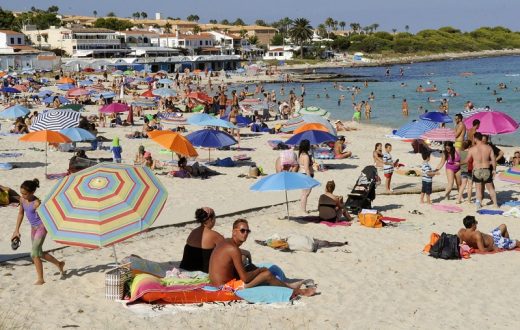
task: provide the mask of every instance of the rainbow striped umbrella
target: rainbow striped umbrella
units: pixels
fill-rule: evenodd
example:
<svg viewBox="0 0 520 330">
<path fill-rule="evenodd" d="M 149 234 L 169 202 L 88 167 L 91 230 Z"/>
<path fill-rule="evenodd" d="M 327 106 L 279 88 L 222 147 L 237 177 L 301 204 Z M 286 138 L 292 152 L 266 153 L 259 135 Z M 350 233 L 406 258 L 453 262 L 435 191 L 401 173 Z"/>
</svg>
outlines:
<svg viewBox="0 0 520 330">
<path fill-rule="evenodd" d="M 510 168 L 506 171 L 499 173 L 498 178 L 502 181 L 503 181 L 520 184 L 520 166 L 516 166 L 511 168 Z"/>
<path fill-rule="evenodd" d="M 61 244 L 94 248 L 112 245 L 142 232 L 151 226 L 160 213 L 167 199 L 167 190 L 148 167 L 137 167 L 121 164 L 102 163 L 67 176 L 57 183 L 48 196 L 43 200 L 38 212 L 46 228 L 53 240 Z"/>
</svg>

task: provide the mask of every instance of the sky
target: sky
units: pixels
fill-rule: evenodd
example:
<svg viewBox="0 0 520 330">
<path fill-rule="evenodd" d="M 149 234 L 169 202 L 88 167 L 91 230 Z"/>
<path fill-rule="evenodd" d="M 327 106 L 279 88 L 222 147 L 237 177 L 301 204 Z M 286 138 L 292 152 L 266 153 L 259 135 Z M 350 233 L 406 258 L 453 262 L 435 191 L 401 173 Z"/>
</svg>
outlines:
<svg viewBox="0 0 520 330">
<path fill-rule="evenodd" d="M 18 11 L 28 10 L 33 6 L 43 9 L 53 5 L 58 6 L 61 14 L 93 15 L 95 9 L 100 17 L 112 11 L 119 17 L 130 17 L 132 13 L 145 11 L 151 19 L 157 11 L 165 18 L 169 16 L 185 18 L 192 13 L 198 15 L 202 23 L 207 22 L 211 19 L 234 21 L 237 17 L 251 25 L 257 19 L 262 19 L 267 22 L 272 22 L 284 17 L 296 18 L 301 17 L 308 18 L 314 27 L 323 22 L 328 16 L 348 24 L 355 22 L 365 26 L 377 23 L 380 30 L 390 31 L 395 28 L 399 31 L 404 31 L 404 27 L 408 25 L 411 33 L 425 29 L 452 26 L 467 32 L 482 26 L 492 26 L 501 25 L 515 31 L 520 31 L 520 20 L 517 15 L 520 11 L 520 1 L 516 0 L 358 0 L 234 0 L 156 0 L 152 1 L 134 0 L 91 0 L 85 1 L 63 0 L 15 0 L 0 5 L 4 9 Z"/>
</svg>

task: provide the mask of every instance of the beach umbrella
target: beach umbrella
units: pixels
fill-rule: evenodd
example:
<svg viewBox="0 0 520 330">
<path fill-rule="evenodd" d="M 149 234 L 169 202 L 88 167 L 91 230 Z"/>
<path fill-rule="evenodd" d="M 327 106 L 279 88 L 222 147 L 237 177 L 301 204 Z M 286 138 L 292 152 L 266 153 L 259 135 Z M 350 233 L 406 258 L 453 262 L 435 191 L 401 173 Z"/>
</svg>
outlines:
<svg viewBox="0 0 520 330">
<path fill-rule="evenodd" d="M 203 126 L 207 126 L 220 127 L 225 128 L 236 129 L 237 127 L 230 122 L 228 121 L 216 118 L 213 117 L 213 118 L 203 121 L 199 122 L 198 124 L 194 124 L 194 125 Z"/>
<path fill-rule="evenodd" d="M 155 97 L 155 95 L 154 95 L 152 90 L 148 90 L 139 95 L 142 97 Z"/>
<path fill-rule="evenodd" d="M 119 70 L 117 70 L 113 72 L 112 75 L 113 76 L 121 76 L 123 75 L 123 71 Z"/>
<path fill-rule="evenodd" d="M 284 125 L 281 130 L 282 132 L 287 133 L 292 132 L 299 127 L 305 124 L 310 123 L 319 123 L 328 128 L 328 130 L 331 134 L 336 135 L 336 130 L 332 124 L 325 118 L 320 116 L 314 115 L 307 115 L 309 114 L 289 119 Z"/>
<path fill-rule="evenodd" d="M 329 132 L 330 133 L 327 127 L 320 123 L 308 123 L 301 126 L 294 130 L 294 134 L 297 134 L 305 131 L 312 130 L 316 130 L 320 131 Z"/>
<path fill-rule="evenodd" d="M 91 80 L 81 80 L 83 81 L 79 81 L 78 84 L 80 86 L 90 86 L 94 84 L 95 83 Z"/>
<path fill-rule="evenodd" d="M 488 108 L 474 108 L 472 109 L 467 109 L 461 112 L 460 112 L 463 117 L 466 118 L 471 116 L 477 113 L 484 112 L 489 112 L 493 111 L 492 109 Z"/>
<path fill-rule="evenodd" d="M 124 71 L 123 74 L 126 75 L 130 75 L 134 74 L 134 71 L 130 69 L 128 69 Z"/>
<path fill-rule="evenodd" d="M 337 140 L 337 137 L 327 132 L 316 130 L 308 130 L 294 135 L 284 143 L 290 145 L 299 145 L 302 140 L 309 140 L 311 145 L 318 145 L 324 142 L 335 141 Z"/>
<path fill-rule="evenodd" d="M 203 104 L 200 104 L 196 105 L 196 106 L 192 108 L 192 112 L 202 112 L 205 108 Z"/>
<path fill-rule="evenodd" d="M 164 79 L 160 79 L 159 78 L 158 83 L 162 84 L 167 85 L 173 84 L 174 81 L 173 80 L 166 78 L 162 78 Z"/>
<path fill-rule="evenodd" d="M 240 115 L 237 115 L 236 118 L 236 122 L 237 120 L 236 126 L 242 128 L 242 127 L 246 127 L 252 123 L 252 121 L 248 118 L 244 116 Z M 228 121 L 229 121 L 229 119 L 230 113 L 227 113 L 227 114 L 221 117 L 221 119 Z"/>
<path fill-rule="evenodd" d="M 204 125 L 200 125 L 200 123 L 214 119 L 215 117 L 205 113 L 198 113 L 191 116 L 187 119 L 187 123 L 191 125 L 201 126 L 205 126 Z"/>
<path fill-rule="evenodd" d="M 91 248 L 96 248 L 110 246 L 136 235 L 148 229 L 154 222 L 162 211 L 167 199 L 167 190 L 148 167 L 134 166 L 123 164 L 102 163 L 63 177 L 42 201 L 38 211 L 45 227 L 53 240 L 61 244 Z M 114 256 L 117 262 L 114 246 Z"/>
<path fill-rule="evenodd" d="M 81 88 L 75 88 L 68 90 L 67 95 L 69 97 L 82 96 L 86 95 L 90 95 L 90 93 L 87 89 L 83 88 L 79 87 Z"/>
<path fill-rule="evenodd" d="M 53 94 L 53 92 L 48 90 L 42 90 L 37 93 L 37 96 L 40 98 L 44 98 L 49 96 Z"/>
<path fill-rule="evenodd" d="M 165 97 L 169 97 L 176 96 L 177 94 L 174 90 L 167 88 L 161 88 L 153 90 L 152 89 L 152 94 L 156 96 Z"/>
<path fill-rule="evenodd" d="M 32 131 L 39 131 L 43 130 L 60 131 L 66 128 L 75 127 L 79 125 L 80 116 L 79 112 L 72 110 L 68 109 L 64 109 L 58 110 L 52 109 L 38 114 L 34 119 L 31 126 L 28 128 Z"/>
<path fill-rule="evenodd" d="M 404 139 L 416 139 L 425 133 L 435 128 L 438 128 L 438 124 L 434 122 L 426 120 L 417 120 L 406 124 L 401 127 L 395 131 L 394 135 Z"/>
<path fill-rule="evenodd" d="M 239 143 L 230 135 L 222 131 L 218 131 L 213 129 L 204 129 L 202 130 L 196 131 L 189 134 L 185 137 L 194 145 L 192 146 L 209 148 L 209 152 L 208 161 L 210 158 L 210 148 L 219 148 L 233 145 Z"/>
<path fill-rule="evenodd" d="M 491 111 L 489 112 L 480 112 L 473 115 L 465 119 L 464 118 L 464 123 L 468 129 L 472 127 L 473 120 L 477 119 L 481 122 L 477 131 L 483 134 L 490 135 L 494 135 L 512 133 L 516 131 L 519 127 L 519 123 L 508 115 L 502 112 L 496 111 Z"/>
<path fill-rule="evenodd" d="M 296 190 L 309 189 L 321 185 L 318 181 L 304 174 L 300 173 L 290 172 L 284 171 L 275 174 L 269 175 L 261 179 L 251 186 L 249 190 L 256 191 L 285 191 L 287 217 L 289 220 L 289 210 L 287 192 L 289 190 Z"/>
<path fill-rule="evenodd" d="M 30 113 L 30 110 L 20 105 L 16 105 L 11 107 L 7 108 L 0 112 L 0 117 L 6 119 L 15 119 L 19 117 L 23 117 Z"/>
<path fill-rule="evenodd" d="M 330 113 L 326 110 L 319 107 L 314 106 L 311 106 L 302 108 L 298 111 L 296 112 L 300 115 L 315 115 L 327 118 L 330 116 Z"/>
<path fill-rule="evenodd" d="M 21 92 L 26 92 L 28 91 L 28 87 L 25 85 L 21 85 L 17 84 L 19 85 L 15 85 L 12 87 L 18 90 Z"/>
<path fill-rule="evenodd" d="M 66 98 L 60 95 L 57 96 L 50 96 L 44 99 L 43 98 L 43 103 L 48 104 L 53 103 L 54 99 L 57 97 L 61 104 L 67 104 L 71 102 Z"/>
<path fill-rule="evenodd" d="M 84 107 L 84 105 L 80 104 L 67 104 L 59 107 L 58 109 L 67 109 L 77 111 L 82 111 L 82 110 Z"/>
<path fill-rule="evenodd" d="M 57 81 L 57 84 L 74 84 L 75 80 L 69 77 L 63 77 Z"/>
<path fill-rule="evenodd" d="M 453 122 L 453 119 L 448 115 L 442 112 L 436 111 L 431 111 L 433 112 L 428 112 L 420 116 L 420 119 L 425 120 L 427 120 L 438 123 L 449 123 Z"/>
<path fill-rule="evenodd" d="M 435 141 L 441 141 L 439 142 L 448 141 L 455 141 L 455 132 L 453 129 L 447 128 L 436 128 L 426 132 L 422 135 L 421 134 L 420 139 L 424 140 Z"/>
<path fill-rule="evenodd" d="M 123 103 L 113 103 L 102 106 L 99 110 L 99 112 L 106 113 L 113 113 L 126 112 L 130 110 L 130 108 L 127 104 Z"/>
<path fill-rule="evenodd" d="M 58 85 L 58 87 L 60 90 L 67 91 L 71 89 L 75 88 L 77 87 L 73 84 L 60 84 L 62 85 Z"/>
<path fill-rule="evenodd" d="M 514 183 L 519 184 L 520 182 L 520 167 L 518 164 L 517 166 L 510 168 L 507 170 L 498 174 L 498 179 L 502 181 Z"/>
<path fill-rule="evenodd" d="M 45 142 L 45 175 L 47 175 L 47 143 L 68 143 L 72 141 L 66 136 L 58 132 L 53 131 L 49 130 L 39 130 L 41 131 L 31 132 L 19 138 L 19 141 L 26 142 Z"/>
<path fill-rule="evenodd" d="M 212 103 L 213 99 L 205 93 L 201 92 L 192 92 L 187 95 L 188 99 L 189 98 L 195 99 L 201 102 Z"/>
<path fill-rule="evenodd" d="M 90 132 L 84 129 L 75 127 L 71 127 L 73 128 L 67 128 L 60 131 L 60 133 L 68 137 L 71 141 L 75 142 L 96 140 L 96 136 L 94 135 Z"/>
<path fill-rule="evenodd" d="M 177 132 L 167 131 L 152 131 L 148 132 L 148 136 L 155 142 L 159 143 L 159 144 L 172 152 L 172 160 L 173 158 L 173 152 L 189 157 L 197 157 L 198 153 L 197 152 L 190 141 L 185 137 Z"/>
<path fill-rule="evenodd" d="M 21 91 L 15 88 L 11 87 L 4 87 L 0 89 L 0 92 L 5 93 L 20 93 Z"/>
</svg>

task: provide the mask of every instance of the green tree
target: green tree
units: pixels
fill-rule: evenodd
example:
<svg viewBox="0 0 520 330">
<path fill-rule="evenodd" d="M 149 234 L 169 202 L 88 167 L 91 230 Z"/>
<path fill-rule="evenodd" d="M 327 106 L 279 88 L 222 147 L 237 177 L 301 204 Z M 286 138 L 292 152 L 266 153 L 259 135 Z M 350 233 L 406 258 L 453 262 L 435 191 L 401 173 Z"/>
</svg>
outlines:
<svg viewBox="0 0 520 330">
<path fill-rule="evenodd" d="M 58 13 L 59 9 L 59 7 L 54 5 L 52 6 L 50 6 L 47 10 L 48 13 Z"/>
<path fill-rule="evenodd" d="M 10 11 L 4 10 L 0 7 L 0 29 L 9 29 L 20 30 L 19 26 L 15 24 L 16 20 L 14 14 Z"/>
<path fill-rule="evenodd" d="M 141 16 L 140 12 L 134 12 L 132 15 L 133 18 L 137 20 L 141 17 Z"/>
<path fill-rule="evenodd" d="M 316 33 L 322 38 L 323 38 L 327 37 L 328 33 L 327 29 L 325 25 L 326 24 L 319 24 L 316 29 Z"/>
<path fill-rule="evenodd" d="M 340 20 L 339 25 L 342 30 L 343 32 L 346 26 L 346 22 L 345 21 L 341 21 Z"/>
<path fill-rule="evenodd" d="M 98 28 L 104 28 L 119 31 L 121 31 L 129 29 L 134 26 L 134 24 L 127 20 L 121 20 L 114 17 L 109 17 L 105 18 L 99 18 L 94 22 L 94 26 Z"/>
<path fill-rule="evenodd" d="M 330 30 L 333 28 L 334 24 L 334 19 L 330 17 L 329 17 L 325 20 L 324 25 L 326 28 L 327 33 L 327 37 L 330 38 Z"/>
<path fill-rule="evenodd" d="M 61 26 L 61 19 L 58 18 L 55 12 L 49 12 L 47 9 L 46 11 L 32 7 L 30 11 L 22 13 L 16 17 L 13 25 L 8 28 L 13 29 L 21 29 L 24 25 L 28 24 L 35 25 L 38 30 L 47 29 L 51 26 Z M 55 10 L 55 7 L 50 9 Z"/>
<path fill-rule="evenodd" d="M 93 10 L 93 13 L 94 17 L 97 17 L 98 12 L 96 11 L 98 10 Z"/>
<path fill-rule="evenodd" d="M 114 12 L 110 11 L 112 12 L 107 13 L 107 15 L 105 16 L 110 17 L 115 17 L 116 16 Z"/>
<path fill-rule="evenodd" d="M 311 39 L 313 34 L 312 27 L 308 19 L 304 18 L 296 18 L 293 22 L 289 31 L 289 35 L 290 35 L 293 41 L 300 45 L 300 54 L 303 59 L 303 51 L 304 53 L 303 47 L 305 43 Z"/>
<path fill-rule="evenodd" d="M 248 40 L 250 44 L 255 45 L 257 44 L 259 40 L 257 36 L 255 35 L 253 35 L 249 37 Z"/>
<path fill-rule="evenodd" d="M 216 19 L 212 19 L 208 21 L 210 22 L 208 23 L 213 24 L 218 24 L 218 21 Z"/>
<path fill-rule="evenodd" d="M 376 31 L 377 31 L 378 27 L 379 29 L 379 24 L 378 23 L 374 23 L 373 25 L 372 23 L 373 30 Z"/>
<path fill-rule="evenodd" d="M 354 23 L 350 23 L 350 27 L 354 34 L 355 33 L 359 33 L 361 26 L 359 23 L 352 22 Z"/>
<path fill-rule="evenodd" d="M 143 12 L 145 11 L 141 12 L 141 15 L 140 15 L 142 19 L 147 19 L 148 16 L 146 12 Z"/>
<path fill-rule="evenodd" d="M 260 19 L 259 19 L 255 21 L 255 25 L 262 26 L 268 26 L 268 25 L 264 20 Z"/>
<path fill-rule="evenodd" d="M 192 30 L 194 34 L 199 34 L 201 32 L 201 28 L 197 25 L 195 26 L 194 26 Z"/>
<path fill-rule="evenodd" d="M 396 34 L 397 30 L 396 28 L 392 28 L 393 35 L 394 34 Z"/>
<path fill-rule="evenodd" d="M 270 44 L 274 46 L 280 46 L 284 44 L 283 35 L 280 33 L 275 33 L 275 34 L 271 40 L 270 39 Z"/>
<path fill-rule="evenodd" d="M 229 21 L 226 19 L 224 19 L 220 21 L 220 24 L 225 25 L 231 25 Z"/>
<path fill-rule="evenodd" d="M 190 14 L 191 15 L 187 16 L 186 20 L 189 21 L 194 22 L 198 22 L 200 19 L 198 15 Z"/>
<path fill-rule="evenodd" d="M 247 24 L 240 18 L 237 18 L 232 24 L 232 25 L 237 26 L 243 26 Z"/>
<path fill-rule="evenodd" d="M 172 25 L 168 22 L 164 25 L 164 29 L 165 33 L 170 33 L 172 28 Z"/>
<path fill-rule="evenodd" d="M 409 25 L 405 25 L 405 31 L 408 32 L 410 28 Z"/>
</svg>

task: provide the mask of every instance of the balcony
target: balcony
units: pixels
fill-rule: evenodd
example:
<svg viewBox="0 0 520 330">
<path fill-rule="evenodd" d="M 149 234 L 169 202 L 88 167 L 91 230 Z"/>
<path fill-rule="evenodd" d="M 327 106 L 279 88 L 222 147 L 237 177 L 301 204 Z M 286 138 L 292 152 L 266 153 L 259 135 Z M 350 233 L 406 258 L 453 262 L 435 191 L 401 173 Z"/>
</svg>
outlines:
<svg viewBox="0 0 520 330">
<path fill-rule="evenodd" d="M 75 39 L 72 41 L 74 41 L 76 45 L 87 45 L 85 44 L 92 45 L 96 44 L 101 45 L 121 45 L 121 41 L 118 39 Z"/>
</svg>

